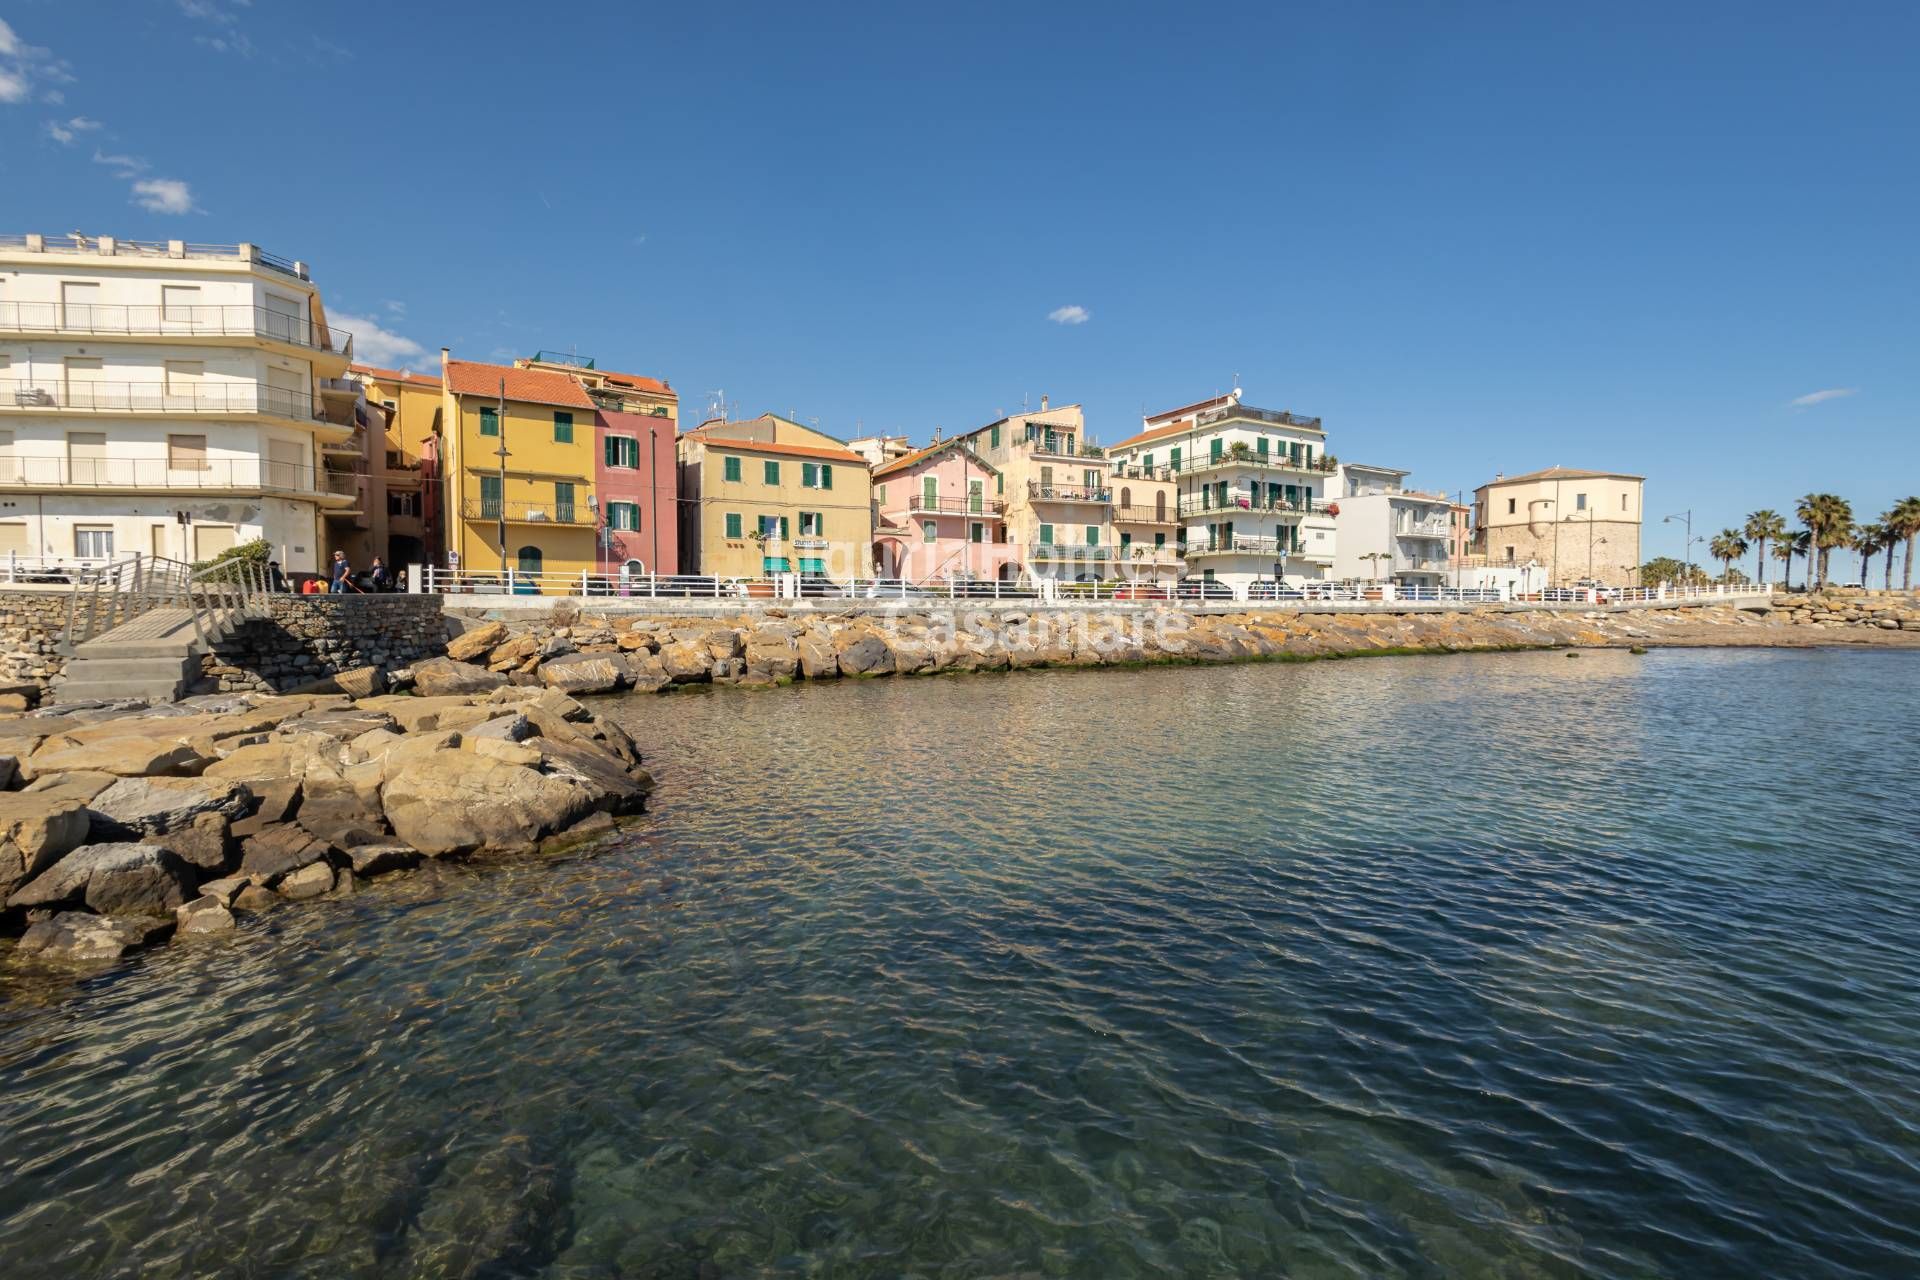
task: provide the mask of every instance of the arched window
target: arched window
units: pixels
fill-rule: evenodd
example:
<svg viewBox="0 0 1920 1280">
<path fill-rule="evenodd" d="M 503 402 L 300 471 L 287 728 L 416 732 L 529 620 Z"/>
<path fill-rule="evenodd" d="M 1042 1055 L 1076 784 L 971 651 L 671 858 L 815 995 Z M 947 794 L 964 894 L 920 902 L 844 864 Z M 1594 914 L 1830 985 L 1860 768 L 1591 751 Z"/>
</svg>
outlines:
<svg viewBox="0 0 1920 1280">
<path fill-rule="evenodd" d="M 536 574 L 542 571 L 543 555 L 539 547 L 530 545 L 521 547 L 517 553 L 517 571 L 524 574 Z"/>
<path fill-rule="evenodd" d="M 1157 522 L 1163 522 L 1167 519 L 1166 500 L 1166 491 L 1160 491 L 1156 494 L 1155 507 L 1155 518 Z"/>
<path fill-rule="evenodd" d="M 646 572 L 643 562 L 636 559 L 629 559 L 622 565 L 622 575 L 627 576 L 644 576 Z"/>
<path fill-rule="evenodd" d="M 1120 495 L 1120 506 L 1124 509 L 1132 507 L 1130 487 L 1122 487 Z"/>
</svg>

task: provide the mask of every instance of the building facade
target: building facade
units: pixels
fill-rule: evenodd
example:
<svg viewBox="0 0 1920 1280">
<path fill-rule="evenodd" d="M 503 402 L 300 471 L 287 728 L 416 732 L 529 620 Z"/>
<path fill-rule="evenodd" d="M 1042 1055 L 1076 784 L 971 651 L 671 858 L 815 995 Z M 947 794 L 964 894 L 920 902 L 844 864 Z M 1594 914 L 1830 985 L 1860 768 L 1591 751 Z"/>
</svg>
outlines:
<svg viewBox="0 0 1920 1280">
<path fill-rule="evenodd" d="M 1621 473 L 1555 467 L 1509 478 L 1501 476 L 1475 490 L 1473 564 L 1511 567 L 1533 563 L 1545 568 L 1547 585 L 1563 586 L 1589 579 L 1610 586 L 1631 586 L 1640 561 L 1644 477 Z"/>
<path fill-rule="evenodd" d="M 1452 502 L 1443 495 L 1417 492 L 1404 487 L 1408 471 L 1346 462 L 1337 468 L 1333 482 L 1336 537 L 1332 575 L 1341 580 L 1390 581 L 1399 586 L 1434 587 L 1445 585 L 1450 562 L 1449 541 L 1453 531 Z"/>
<path fill-rule="evenodd" d="M 875 575 L 914 581 L 991 581 L 1000 579 L 1006 566 L 1015 560 L 1015 550 L 1007 540 L 1006 505 L 999 470 L 976 454 L 965 440 L 955 438 L 904 455 L 873 469 Z"/>
<path fill-rule="evenodd" d="M 442 390 L 439 378 L 405 371 L 356 366 L 354 372 L 362 384 L 366 404 L 384 415 L 384 437 L 369 464 L 374 477 L 372 545 L 394 566 L 443 564 L 446 546 L 440 478 Z"/>
<path fill-rule="evenodd" d="M 1111 448 L 1114 464 L 1169 477 L 1176 487 L 1185 575 L 1240 587 L 1281 578 L 1295 583 L 1326 578 L 1334 565 L 1336 534 L 1326 488 L 1333 469 L 1320 419 L 1242 405 L 1239 391 L 1144 418 L 1143 431 Z"/>
<path fill-rule="evenodd" d="M 306 265 L 277 257 L 249 244 L 217 246 L 76 236 L 0 236 L 0 554 L 93 563 L 134 553 L 203 561 L 238 543 L 262 538 L 287 573 L 317 573 L 327 541 L 327 513 L 364 503 L 364 486 L 350 468 L 324 465 L 325 451 L 356 452 L 355 389 L 345 384 L 351 336 L 330 326 Z"/>
<path fill-rule="evenodd" d="M 1113 521 L 1112 465 L 1105 451 L 1087 442 L 1082 406 L 1075 404 L 1053 409 L 1044 396 L 1039 411 L 1005 417 L 957 438 L 996 472 L 993 496 L 1005 502 L 1006 537 L 1012 554 L 999 571 L 1003 580 L 1086 582 L 1118 579 L 1121 569 Z"/>
<path fill-rule="evenodd" d="M 596 407 L 578 381 L 564 373 L 455 360 L 442 348 L 442 421 L 445 455 L 442 483 L 448 530 L 448 566 L 467 573 L 574 574 L 599 572 Z"/>
<path fill-rule="evenodd" d="M 832 436 L 769 413 L 748 421 L 707 423 L 678 437 L 681 572 L 755 580 L 788 571 L 807 577 L 871 577 L 873 569 L 871 480 L 865 461 Z"/>
</svg>

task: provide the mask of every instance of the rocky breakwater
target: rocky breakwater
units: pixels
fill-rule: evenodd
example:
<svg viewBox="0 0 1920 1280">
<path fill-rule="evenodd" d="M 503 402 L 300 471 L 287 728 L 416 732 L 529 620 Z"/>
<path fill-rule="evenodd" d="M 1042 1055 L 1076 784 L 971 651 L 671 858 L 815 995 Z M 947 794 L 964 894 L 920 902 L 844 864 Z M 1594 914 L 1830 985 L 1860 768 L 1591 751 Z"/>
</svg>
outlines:
<svg viewBox="0 0 1920 1280">
<path fill-rule="evenodd" d="M 14 965 L 98 963 L 166 938 L 187 939 L 234 929 L 239 916 L 292 902 L 354 893 L 365 880 L 436 859 L 528 851 L 601 833 L 643 806 L 652 784 L 633 741 L 561 692 L 494 681 L 464 693 L 435 696 L 214 696 L 165 707 L 56 708 L 0 721 L 0 935 L 19 935 L 7 961 Z"/>
<path fill-rule="evenodd" d="M 1780 594 L 1774 597 L 1776 617 L 1791 624 L 1829 628 L 1870 627 L 1886 631 L 1920 632 L 1920 593 L 1850 589 L 1830 589 L 1803 595 Z"/>
<path fill-rule="evenodd" d="M 767 687 L 797 680 L 1175 662 L 1307 659 L 1375 654 L 1654 643 L 1677 614 L 1500 610 L 1318 613 L 1277 610 L 1201 613 L 1172 608 L 1008 611 L 960 608 L 831 611 L 771 608 L 716 619 L 636 614 L 584 615 L 565 607 L 544 618 L 481 622 L 448 642 L 447 657 L 416 664 L 411 674 L 421 692 L 461 693 L 478 680 L 501 680 L 574 694 L 631 690 L 657 692 L 700 683 Z"/>
</svg>

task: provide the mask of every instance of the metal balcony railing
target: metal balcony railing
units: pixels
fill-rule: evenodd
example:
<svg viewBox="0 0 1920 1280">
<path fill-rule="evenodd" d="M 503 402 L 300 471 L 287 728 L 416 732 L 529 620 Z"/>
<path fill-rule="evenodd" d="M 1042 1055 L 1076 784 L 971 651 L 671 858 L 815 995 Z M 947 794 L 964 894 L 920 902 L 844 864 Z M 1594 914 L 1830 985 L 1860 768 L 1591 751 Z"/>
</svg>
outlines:
<svg viewBox="0 0 1920 1280">
<path fill-rule="evenodd" d="M 47 382 L 0 378 L 0 412 L 69 411 L 109 413 L 176 413 L 185 415 L 260 414 L 307 422 L 317 419 L 315 397 L 309 393 L 282 389 L 249 382 L 182 384 L 91 381 Z"/>
<path fill-rule="evenodd" d="M 1034 561 L 1106 561 L 1116 558 L 1118 550 L 1116 546 L 1070 544 L 1017 544 L 1017 551 L 1024 558 Z"/>
<path fill-rule="evenodd" d="M 1310 460 L 1277 453 L 1262 454 L 1255 450 L 1224 449 L 1218 456 L 1210 453 L 1195 457 L 1184 457 L 1177 463 L 1169 463 L 1167 469 L 1173 474 L 1189 474 L 1235 467 L 1306 474 L 1330 474 L 1336 469 L 1322 457 Z"/>
<path fill-rule="evenodd" d="M 1137 505 L 1124 506 L 1116 505 L 1113 517 L 1113 521 L 1141 524 L 1156 524 L 1173 525 L 1176 521 L 1176 509 L 1172 506 L 1161 508 Z"/>
<path fill-rule="evenodd" d="M 354 477 L 355 473 L 255 458 L 194 457 L 177 455 L 170 457 L 138 458 L 100 458 L 45 456 L 0 456 L 0 490 L 51 490 L 69 487 L 151 491 L 202 490 L 312 494 L 344 492 L 334 487 L 337 477 Z"/>
<path fill-rule="evenodd" d="M 0 332 L 65 334 L 101 337 L 243 337 L 275 340 L 313 350 L 336 352 L 351 357 L 351 332 L 314 322 L 302 317 L 248 304 L 218 305 L 136 305 L 17 301 L 0 303 Z"/>
<path fill-rule="evenodd" d="M 1183 553 L 1189 559 L 1203 556 L 1245 554 L 1284 555 L 1300 554 L 1303 549 L 1300 544 L 1269 536 L 1236 534 L 1230 537 L 1222 537 L 1209 541 L 1194 541 L 1184 546 Z"/>
<path fill-rule="evenodd" d="M 1112 491 L 1110 487 L 1088 487 L 1081 485 L 1051 485 L 1031 480 L 1028 485 L 1028 493 L 1031 500 L 1094 503 L 1112 503 Z"/>
<path fill-rule="evenodd" d="M 1450 526 L 1444 521 L 1439 522 L 1417 523 L 1396 530 L 1396 536 L 1429 539 L 1447 539 L 1450 535 Z"/>
<path fill-rule="evenodd" d="M 570 504 L 530 504 L 522 502 L 496 502 L 484 500 L 466 500 L 462 505 L 463 516 L 469 519 L 497 521 L 503 517 L 508 523 L 531 524 L 552 524 L 574 526 L 591 526 L 596 523 L 593 510 Z"/>
<path fill-rule="evenodd" d="M 210 244 L 179 241 L 144 241 L 105 236 L 93 237 L 78 233 L 50 236 L 38 233 L 0 234 L 0 249 L 24 249 L 29 252 L 110 257 L 206 258 L 250 262 L 304 281 L 310 278 L 304 263 L 265 251 L 252 244 Z"/>
<path fill-rule="evenodd" d="M 1327 515 L 1331 504 L 1322 499 L 1302 499 L 1291 502 L 1281 499 L 1263 498 L 1256 500 L 1244 491 L 1230 491 L 1223 502 L 1217 494 L 1200 495 L 1195 494 L 1182 497 L 1179 508 L 1181 516 L 1218 515 L 1231 517 L 1237 512 L 1263 512 L 1292 516 Z"/>
<path fill-rule="evenodd" d="M 1200 411 L 1196 417 L 1196 427 L 1239 419 L 1317 430 L 1323 430 L 1321 418 L 1294 414 L 1288 411 L 1276 411 L 1257 408 L 1245 405 L 1229 405 Z"/>
<path fill-rule="evenodd" d="M 923 493 L 914 493 L 909 496 L 909 511 L 915 513 L 952 514 L 987 516 L 999 516 L 1005 511 L 1004 501 L 998 499 L 937 496 L 930 498 Z"/>
</svg>

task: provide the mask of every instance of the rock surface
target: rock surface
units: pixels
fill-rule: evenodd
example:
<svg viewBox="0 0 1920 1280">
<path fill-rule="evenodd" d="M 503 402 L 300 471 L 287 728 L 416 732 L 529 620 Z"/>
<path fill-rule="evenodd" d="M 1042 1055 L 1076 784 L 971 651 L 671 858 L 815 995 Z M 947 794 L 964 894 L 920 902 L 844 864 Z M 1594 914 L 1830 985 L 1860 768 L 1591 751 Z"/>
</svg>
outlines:
<svg viewBox="0 0 1920 1280">
<path fill-rule="evenodd" d="M 175 928 L 173 919 L 104 916 L 66 910 L 29 927 L 13 951 L 12 964 L 38 963 L 68 965 L 90 965 L 116 961 L 129 952 L 164 938 Z"/>
<path fill-rule="evenodd" d="M 121 842 L 82 845 L 8 897 L 8 906 L 27 907 L 81 903 L 103 915 L 169 915 L 190 896 L 195 884 L 186 864 L 170 851 L 154 845 Z"/>
</svg>

